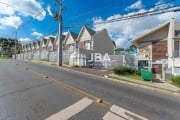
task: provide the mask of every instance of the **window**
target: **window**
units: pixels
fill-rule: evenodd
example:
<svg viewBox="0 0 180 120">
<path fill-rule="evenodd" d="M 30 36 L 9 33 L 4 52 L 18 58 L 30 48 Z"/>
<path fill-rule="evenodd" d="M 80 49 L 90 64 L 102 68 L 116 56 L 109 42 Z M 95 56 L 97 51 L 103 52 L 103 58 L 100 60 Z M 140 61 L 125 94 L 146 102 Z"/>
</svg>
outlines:
<svg viewBox="0 0 180 120">
<path fill-rule="evenodd" d="M 139 69 L 144 68 L 148 68 L 149 66 L 149 61 L 147 60 L 139 60 L 138 63 L 138 67 Z"/>
<path fill-rule="evenodd" d="M 89 50 L 93 47 L 91 47 L 92 45 L 91 41 L 85 41 L 85 48 Z"/>
<path fill-rule="evenodd" d="M 74 43 L 73 45 L 72 43 L 69 48 L 71 52 L 72 51 L 73 51 L 75 47 Z"/>
</svg>

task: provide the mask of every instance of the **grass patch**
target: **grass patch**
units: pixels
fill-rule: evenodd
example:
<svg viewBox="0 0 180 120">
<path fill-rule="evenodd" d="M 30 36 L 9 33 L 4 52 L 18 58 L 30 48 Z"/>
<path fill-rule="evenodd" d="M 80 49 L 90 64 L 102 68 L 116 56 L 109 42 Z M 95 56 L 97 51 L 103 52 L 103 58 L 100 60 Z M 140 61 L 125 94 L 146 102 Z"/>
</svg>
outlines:
<svg viewBox="0 0 180 120">
<path fill-rule="evenodd" d="M 66 61 L 62 63 L 65 63 L 63 64 L 69 65 L 69 61 Z"/>
<path fill-rule="evenodd" d="M 180 88 L 180 85 L 172 82 L 171 84 L 179 88 Z"/>
<path fill-rule="evenodd" d="M 138 80 L 141 80 L 141 76 L 139 75 L 133 74 L 135 75 L 123 75 L 126 77 Z"/>
<path fill-rule="evenodd" d="M 115 74 L 122 75 L 140 75 L 140 71 L 134 68 L 132 68 L 124 66 L 119 66 L 113 69 L 113 70 Z"/>
<path fill-rule="evenodd" d="M 39 63 L 44 63 L 41 61 L 39 61 Z"/>
<path fill-rule="evenodd" d="M 7 57 L 2 57 L 1 55 L 0 59 L 7 60 L 9 58 Z"/>
<path fill-rule="evenodd" d="M 141 80 L 140 71 L 134 68 L 132 68 L 124 66 L 119 66 L 113 69 L 113 70 L 115 74 L 130 78 L 138 80 Z"/>
<path fill-rule="evenodd" d="M 56 63 L 51 63 L 50 65 L 56 66 L 58 64 Z"/>
<path fill-rule="evenodd" d="M 174 76 L 172 75 L 170 79 L 171 79 L 173 85 L 174 85 L 180 88 L 180 76 Z"/>
</svg>

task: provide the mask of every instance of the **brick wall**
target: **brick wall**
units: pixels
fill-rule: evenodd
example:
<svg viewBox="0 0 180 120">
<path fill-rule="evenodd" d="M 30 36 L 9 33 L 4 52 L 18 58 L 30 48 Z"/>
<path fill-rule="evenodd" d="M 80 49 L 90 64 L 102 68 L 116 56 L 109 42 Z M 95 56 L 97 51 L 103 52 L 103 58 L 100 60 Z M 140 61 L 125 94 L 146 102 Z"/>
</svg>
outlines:
<svg viewBox="0 0 180 120">
<path fill-rule="evenodd" d="M 167 40 L 163 41 L 153 42 L 152 45 L 152 60 L 155 61 L 156 60 L 167 59 L 167 55 L 166 57 L 167 51 Z"/>
</svg>

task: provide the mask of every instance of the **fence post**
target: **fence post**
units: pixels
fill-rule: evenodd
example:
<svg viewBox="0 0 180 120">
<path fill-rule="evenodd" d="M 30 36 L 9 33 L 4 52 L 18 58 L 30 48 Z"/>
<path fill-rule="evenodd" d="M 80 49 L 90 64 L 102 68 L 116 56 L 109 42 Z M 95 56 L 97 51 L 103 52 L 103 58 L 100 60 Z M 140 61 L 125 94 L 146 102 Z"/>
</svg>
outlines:
<svg viewBox="0 0 180 120">
<path fill-rule="evenodd" d="M 123 53 L 123 66 L 125 66 L 125 55 Z"/>
</svg>

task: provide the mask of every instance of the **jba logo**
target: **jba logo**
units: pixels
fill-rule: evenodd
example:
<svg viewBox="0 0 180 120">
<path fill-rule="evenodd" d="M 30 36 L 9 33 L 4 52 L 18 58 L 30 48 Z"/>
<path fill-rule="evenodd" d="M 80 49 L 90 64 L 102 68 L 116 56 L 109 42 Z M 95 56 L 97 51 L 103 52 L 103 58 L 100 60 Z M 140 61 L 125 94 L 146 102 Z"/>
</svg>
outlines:
<svg viewBox="0 0 180 120">
<path fill-rule="evenodd" d="M 91 53 L 91 56 L 89 60 L 87 61 L 90 62 L 100 62 L 109 61 L 110 63 L 110 58 L 108 54 L 106 52 L 103 56 L 101 53 Z"/>
</svg>

